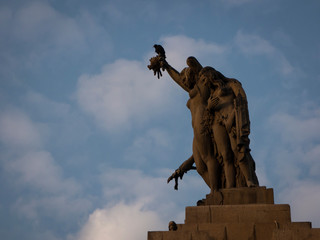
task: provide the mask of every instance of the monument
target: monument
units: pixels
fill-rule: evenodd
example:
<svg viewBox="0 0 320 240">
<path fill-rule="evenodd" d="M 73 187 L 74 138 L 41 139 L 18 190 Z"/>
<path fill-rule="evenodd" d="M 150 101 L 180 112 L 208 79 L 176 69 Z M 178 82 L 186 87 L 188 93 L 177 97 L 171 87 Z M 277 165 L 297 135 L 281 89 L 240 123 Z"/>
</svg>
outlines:
<svg viewBox="0 0 320 240">
<path fill-rule="evenodd" d="M 178 178 L 182 179 L 184 173 L 195 168 L 210 189 L 210 193 L 203 199 L 198 201 L 197 206 L 186 208 L 185 224 L 176 224 L 173 220 L 169 222 L 169 231 L 156 231 L 148 232 L 148 240 L 272 240 L 296 240 L 301 239 L 320 240 L 320 229 L 313 229 L 310 222 L 291 222 L 290 209 L 289 204 L 274 204 L 273 189 L 259 186 L 259 182 L 255 172 L 255 162 L 251 155 L 249 144 L 250 124 L 247 98 L 240 82 L 232 78 L 228 78 L 212 67 L 203 67 L 195 57 L 188 57 L 186 62 L 187 66 L 180 73 L 167 62 L 164 48 L 160 45 L 154 45 L 157 56 L 151 58 L 148 67 L 159 78 L 163 76 L 161 71 L 166 71 L 172 79 L 184 90 L 190 95 L 187 105 L 191 113 L 193 134 L 192 156 L 181 164 L 168 179 L 168 183 L 175 178 L 175 189 L 178 190 Z"/>
</svg>

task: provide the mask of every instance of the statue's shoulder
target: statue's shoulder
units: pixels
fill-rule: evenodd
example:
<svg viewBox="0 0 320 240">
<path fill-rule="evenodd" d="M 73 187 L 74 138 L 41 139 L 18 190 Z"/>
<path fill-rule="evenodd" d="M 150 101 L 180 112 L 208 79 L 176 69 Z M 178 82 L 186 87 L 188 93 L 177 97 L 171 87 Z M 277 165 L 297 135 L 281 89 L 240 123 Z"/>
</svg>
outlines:
<svg viewBox="0 0 320 240">
<path fill-rule="evenodd" d="M 242 86 L 241 82 L 236 79 L 232 78 L 229 78 L 229 80 L 228 84 L 235 94 L 236 95 L 240 94 L 242 96 L 245 98 L 246 98 L 246 94 Z"/>
<path fill-rule="evenodd" d="M 236 79 L 232 78 L 228 78 L 228 85 L 235 91 L 237 89 L 241 89 L 242 91 L 242 86 L 241 82 Z"/>
<path fill-rule="evenodd" d="M 231 85 L 238 86 L 236 85 L 241 86 L 242 86 L 241 82 L 236 79 L 232 78 L 228 78 L 229 84 Z"/>
</svg>

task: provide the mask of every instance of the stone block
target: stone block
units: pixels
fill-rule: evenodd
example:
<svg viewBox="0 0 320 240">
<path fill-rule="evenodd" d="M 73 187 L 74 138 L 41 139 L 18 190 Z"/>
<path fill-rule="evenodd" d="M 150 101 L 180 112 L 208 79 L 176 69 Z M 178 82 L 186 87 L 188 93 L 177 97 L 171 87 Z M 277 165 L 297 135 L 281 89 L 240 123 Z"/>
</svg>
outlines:
<svg viewBox="0 0 320 240">
<path fill-rule="evenodd" d="M 211 221 L 211 215 L 210 206 L 198 206 L 196 207 L 187 207 L 186 210 L 186 216 L 185 223 L 210 223 Z"/>
<path fill-rule="evenodd" d="M 198 229 L 198 224 L 177 224 L 177 231 L 197 231 Z"/>
<path fill-rule="evenodd" d="M 148 234 L 148 240 L 162 240 L 162 238 L 163 232 L 161 231 L 149 231 Z"/>
<path fill-rule="evenodd" d="M 206 198 L 204 201 L 204 205 L 229 205 L 250 204 L 274 204 L 274 197 L 272 188 L 267 189 L 266 187 L 262 187 L 250 188 L 246 187 L 244 188 L 240 188 L 222 189 L 206 196 Z"/>
<path fill-rule="evenodd" d="M 207 232 L 199 231 L 169 231 L 163 232 L 165 231 L 160 231 L 158 232 L 148 232 L 148 240 L 211 240 Z"/>
<path fill-rule="evenodd" d="M 320 238 L 320 229 L 316 228 L 312 229 L 311 227 L 311 223 L 309 222 L 293 222 L 284 225 L 278 229 L 273 230 L 272 240 L 319 240 Z"/>
<path fill-rule="evenodd" d="M 274 231 L 271 240 L 319 240 L 320 238 L 320 229 L 291 229 L 293 230 L 285 229 L 279 229 Z"/>
<path fill-rule="evenodd" d="M 286 204 L 279 204 L 275 205 L 269 204 L 249 204 L 247 205 L 222 205 L 218 206 L 214 205 L 209 206 L 187 207 L 186 210 L 186 216 L 185 223 L 226 223 L 233 223 L 237 222 L 240 223 L 244 222 L 261 223 L 265 223 L 269 222 L 272 223 L 275 221 L 283 223 L 291 221 L 290 210 L 290 206 Z"/>
</svg>

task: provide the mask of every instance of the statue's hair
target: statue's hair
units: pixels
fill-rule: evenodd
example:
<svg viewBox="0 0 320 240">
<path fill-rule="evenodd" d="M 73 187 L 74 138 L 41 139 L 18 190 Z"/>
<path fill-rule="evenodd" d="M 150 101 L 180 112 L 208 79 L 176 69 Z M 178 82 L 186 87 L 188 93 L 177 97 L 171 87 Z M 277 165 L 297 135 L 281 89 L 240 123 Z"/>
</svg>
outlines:
<svg viewBox="0 0 320 240">
<path fill-rule="evenodd" d="M 203 75 L 209 80 L 210 80 L 211 83 L 215 82 L 222 86 L 226 84 L 228 82 L 228 78 L 227 78 L 221 73 L 215 69 L 209 66 L 203 68 L 202 69 L 199 74 L 200 76 Z"/>
<path fill-rule="evenodd" d="M 188 67 L 184 68 L 181 72 L 180 75 L 182 78 L 182 80 L 184 84 L 185 85 L 190 89 L 192 89 L 194 86 L 196 81 L 195 77 L 196 77 L 195 73 Z"/>
<path fill-rule="evenodd" d="M 203 67 L 202 66 L 195 57 L 191 56 L 189 57 L 188 57 L 186 61 L 187 65 L 191 68 L 194 73 L 197 74 L 200 72 Z"/>
<path fill-rule="evenodd" d="M 199 72 L 200 72 L 203 67 L 202 66 L 198 61 L 196 58 L 191 56 L 192 57 L 188 57 L 186 62 L 187 62 L 188 67 L 184 68 L 181 72 L 180 74 L 182 78 L 183 83 L 190 89 L 192 89 L 194 86 L 197 80 Z"/>
</svg>

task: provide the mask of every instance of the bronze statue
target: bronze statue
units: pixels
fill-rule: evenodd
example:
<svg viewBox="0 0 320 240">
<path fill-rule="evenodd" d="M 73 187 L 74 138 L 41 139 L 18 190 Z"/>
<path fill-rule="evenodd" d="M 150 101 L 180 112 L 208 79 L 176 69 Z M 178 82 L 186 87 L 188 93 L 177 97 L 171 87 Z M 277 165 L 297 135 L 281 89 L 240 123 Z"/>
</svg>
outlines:
<svg viewBox="0 0 320 240">
<path fill-rule="evenodd" d="M 183 89 L 188 92 L 190 98 L 187 103 L 187 106 L 190 110 L 192 118 L 192 126 L 194 131 L 193 148 L 193 155 L 187 160 L 168 178 L 168 182 L 175 178 L 175 189 L 178 190 L 178 178 L 182 178 L 187 171 L 194 169 L 193 164 L 195 163 L 197 171 L 202 177 L 211 190 L 211 193 L 221 188 L 245 187 L 243 186 L 253 187 L 259 185 L 255 172 L 255 163 L 250 153 L 249 142 L 250 125 L 246 95 L 242 87 L 240 82 L 235 79 L 226 78 L 223 74 L 211 67 L 202 67 L 195 57 L 190 57 L 186 60 L 188 67 L 184 68 L 180 73 L 167 63 L 164 49 L 159 45 L 155 45 L 157 56 L 150 59 L 149 69 L 154 71 L 154 73 L 159 79 L 162 75 L 161 70 L 166 70 L 172 79 Z"/>
</svg>

